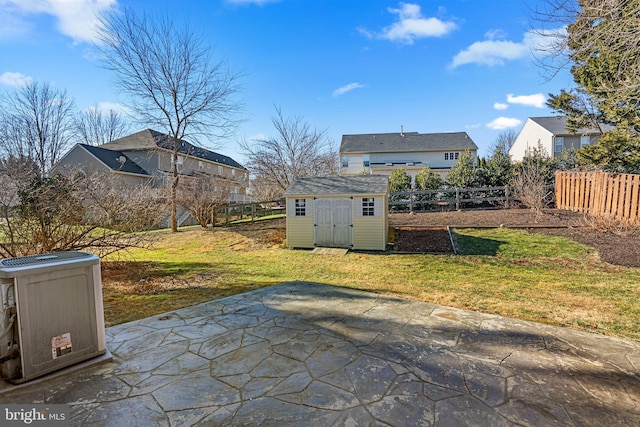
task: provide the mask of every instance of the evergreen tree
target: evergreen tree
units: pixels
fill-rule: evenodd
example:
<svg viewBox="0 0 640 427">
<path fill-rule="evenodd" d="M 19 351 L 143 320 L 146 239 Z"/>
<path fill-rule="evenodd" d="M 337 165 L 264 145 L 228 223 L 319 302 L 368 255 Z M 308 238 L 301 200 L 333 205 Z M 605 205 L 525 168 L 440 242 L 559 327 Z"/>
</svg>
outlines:
<svg viewBox="0 0 640 427">
<path fill-rule="evenodd" d="M 477 182 L 477 176 L 474 156 L 473 156 L 469 150 L 465 150 L 459 157 L 457 163 L 453 165 L 447 175 L 446 180 L 449 185 L 456 188 L 467 188 L 474 187 Z"/>
</svg>

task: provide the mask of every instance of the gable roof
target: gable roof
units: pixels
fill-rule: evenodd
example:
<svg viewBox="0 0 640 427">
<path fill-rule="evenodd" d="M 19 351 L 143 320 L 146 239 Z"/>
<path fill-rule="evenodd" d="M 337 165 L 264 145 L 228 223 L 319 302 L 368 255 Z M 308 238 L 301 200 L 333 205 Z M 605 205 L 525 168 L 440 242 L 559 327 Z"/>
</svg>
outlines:
<svg viewBox="0 0 640 427">
<path fill-rule="evenodd" d="M 83 144 L 78 144 L 76 145 L 92 154 L 97 159 L 112 170 L 117 171 L 141 175 L 149 175 L 147 171 L 142 168 L 136 163 L 121 152 Z"/>
<path fill-rule="evenodd" d="M 107 149 L 123 151 L 162 149 L 173 151 L 173 143 L 168 135 L 149 129 L 147 129 L 99 146 Z M 178 153 L 236 168 L 246 170 L 246 168 L 230 157 L 193 145 L 183 140 L 179 141 Z"/>
<path fill-rule="evenodd" d="M 343 135 L 340 150 L 341 153 L 359 152 L 369 153 L 380 152 L 405 152 L 438 151 L 455 150 L 459 151 L 468 149 L 473 150 L 478 150 L 477 146 L 471 139 L 466 132 L 436 133 L 422 134 L 415 132 L 406 132 L 402 133 L 363 134 L 347 135 Z"/>
<path fill-rule="evenodd" d="M 284 193 L 285 196 L 304 195 L 341 195 L 364 194 L 387 194 L 389 187 L 389 177 L 386 175 L 360 175 L 356 176 L 338 176 L 297 178 Z"/>
<path fill-rule="evenodd" d="M 532 117 L 528 118 L 549 132 L 554 135 L 568 135 L 591 134 L 601 134 L 600 130 L 596 128 L 583 128 L 579 129 L 574 133 L 567 131 L 567 120 L 566 116 L 548 116 L 544 117 Z M 602 124 L 602 130 L 607 131 L 613 129 L 611 125 Z"/>
</svg>

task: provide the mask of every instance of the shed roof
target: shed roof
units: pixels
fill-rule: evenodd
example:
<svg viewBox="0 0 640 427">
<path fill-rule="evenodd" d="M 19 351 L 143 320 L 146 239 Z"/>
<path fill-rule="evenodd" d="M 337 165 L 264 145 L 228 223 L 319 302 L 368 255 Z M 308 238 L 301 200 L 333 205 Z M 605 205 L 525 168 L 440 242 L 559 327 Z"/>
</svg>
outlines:
<svg viewBox="0 0 640 427">
<path fill-rule="evenodd" d="M 147 129 L 102 145 L 105 149 L 125 151 L 136 150 L 147 150 L 159 148 L 173 151 L 173 144 L 168 135 L 149 129 Z M 183 140 L 180 140 L 178 150 L 180 154 L 188 155 L 235 168 L 247 170 L 246 168 L 230 157 L 199 147 L 193 145 Z"/>
<path fill-rule="evenodd" d="M 136 163 L 119 151 L 111 150 L 84 144 L 77 144 L 90 153 L 101 162 L 114 171 L 124 172 L 142 175 L 148 175 L 148 172 L 142 168 Z"/>
<path fill-rule="evenodd" d="M 360 175 L 356 176 L 341 176 L 319 177 L 297 178 L 289 187 L 285 192 L 285 196 L 304 195 L 322 196 L 325 195 L 342 195 L 365 194 L 387 194 L 389 187 L 389 177 L 386 175 Z"/>
<path fill-rule="evenodd" d="M 477 151 L 478 147 L 466 132 L 436 133 L 421 134 L 417 132 L 405 132 L 403 133 L 361 134 L 349 135 L 343 135 L 340 150 L 341 153 L 359 152 L 367 153 L 386 152 L 410 152 L 441 151 L 454 150 L 459 151 L 468 149 Z"/>
</svg>

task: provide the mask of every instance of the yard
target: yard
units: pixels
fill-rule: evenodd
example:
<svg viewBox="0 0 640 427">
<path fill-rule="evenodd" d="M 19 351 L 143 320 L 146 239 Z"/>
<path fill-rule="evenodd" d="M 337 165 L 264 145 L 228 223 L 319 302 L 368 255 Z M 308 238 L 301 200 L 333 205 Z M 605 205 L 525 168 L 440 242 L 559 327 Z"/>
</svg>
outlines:
<svg viewBox="0 0 640 427">
<path fill-rule="evenodd" d="M 529 211 L 478 211 L 484 213 L 455 212 L 438 214 L 403 215 L 403 221 L 413 222 L 413 226 L 458 225 L 464 227 L 505 224 L 498 228 L 455 228 L 454 237 L 460 255 L 437 255 L 351 252 L 344 256 L 314 255 L 309 251 L 281 249 L 285 235 L 283 219 L 206 230 L 194 228 L 176 233 L 157 233 L 153 249 L 137 249 L 102 262 L 106 324 L 112 325 L 145 317 L 182 307 L 287 281 L 301 280 L 360 289 L 440 304 L 640 340 L 640 268 L 627 266 L 637 261 L 639 251 L 628 245 L 637 244 L 638 236 L 623 237 L 615 234 L 594 232 L 589 228 L 576 228 L 581 225 L 579 216 L 553 211 L 536 220 L 532 215 L 517 220 L 533 227 L 546 224 L 547 228 L 509 229 L 515 217 Z M 548 236 L 547 232 L 573 234 L 572 238 L 591 236 L 591 244 L 617 239 L 627 255 L 618 260 L 601 261 L 605 257 L 611 255 L 561 236 Z M 399 225 L 400 218 L 392 217 L 392 224 Z M 574 228 L 551 228 L 568 225 Z"/>
</svg>

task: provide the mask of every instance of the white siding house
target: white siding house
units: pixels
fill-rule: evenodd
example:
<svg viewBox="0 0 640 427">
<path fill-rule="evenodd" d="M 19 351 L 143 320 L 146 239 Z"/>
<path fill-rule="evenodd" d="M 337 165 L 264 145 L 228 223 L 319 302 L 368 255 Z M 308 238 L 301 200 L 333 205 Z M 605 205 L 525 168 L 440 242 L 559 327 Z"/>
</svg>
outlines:
<svg viewBox="0 0 640 427">
<path fill-rule="evenodd" d="M 528 152 L 536 148 L 541 147 L 548 156 L 559 157 L 563 151 L 573 148 L 578 149 L 596 142 L 601 135 L 600 129 L 580 129 L 575 133 L 570 133 L 566 127 L 566 116 L 551 116 L 549 117 L 536 117 L 528 118 L 516 138 L 509 152 L 513 161 L 521 161 Z M 603 126 L 604 131 L 609 130 L 610 126 Z"/>
<path fill-rule="evenodd" d="M 339 176 L 329 177 L 299 178 L 285 191 L 287 213 L 286 220 L 287 246 L 291 248 L 336 247 L 352 248 L 358 250 L 385 250 L 388 240 L 388 204 L 389 188 L 388 175 L 361 175 L 350 177 Z"/>
<path fill-rule="evenodd" d="M 414 178 L 421 169 L 428 167 L 435 173 L 444 177 L 457 161 L 461 153 L 468 149 L 475 158 L 478 147 L 465 132 L 439 133 L 421 134 L 417 132 L 401 132 L 399 133 L 367 134 L 343 135 L 340 150 L 340 175 L 347 176 L 359 175 L 365 173 L 390 175 L 394 169 L 402 168 Z"/>
</svg>

